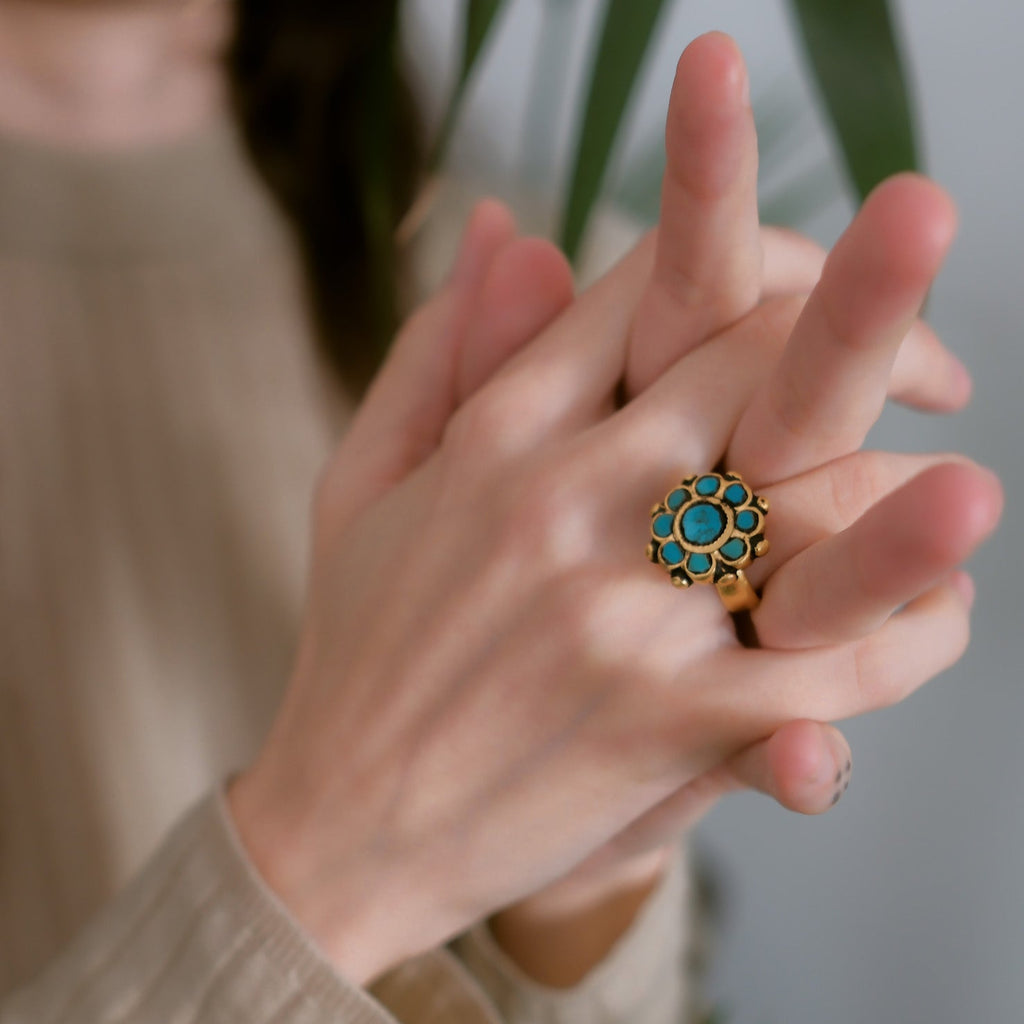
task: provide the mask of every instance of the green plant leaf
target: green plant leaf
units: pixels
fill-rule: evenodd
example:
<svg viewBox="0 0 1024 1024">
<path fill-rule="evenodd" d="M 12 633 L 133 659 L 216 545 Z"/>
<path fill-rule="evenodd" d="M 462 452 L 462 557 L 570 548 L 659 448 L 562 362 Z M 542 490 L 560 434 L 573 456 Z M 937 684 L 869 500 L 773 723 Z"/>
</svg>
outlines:
<svg viewBox="0 0 1024 1024">
<path fill-rule="evenodd" d="M 575 259 L 592 209 L 599 195 L 615 139 L 638 73 L 648 48 L 656 21 L 664 6 L 664 0 L 609 0 L 591 69 L 586 102 L 578 137 L 560 234 L 560 243 L 570 259 Z"/>
<path fill-rule="evenodd" d="M 844 156 L 846 168 L 861 199 L 880 181 L 892 173 L 918 167 L 911 99 L 893 23 L 886 0 L 790 0 L 821 93 L 832 120 Z"/>
<path fill-rule="evenodd" d="M 504 0 L 466 0 L 464 11 L 463 49 L 459 73 L 435 143 L 427 163 L 428 172 L 434 172 L 439 167 L 446 153 L 471 76 L 497 17 L 504 5 Z"/>
</svg>

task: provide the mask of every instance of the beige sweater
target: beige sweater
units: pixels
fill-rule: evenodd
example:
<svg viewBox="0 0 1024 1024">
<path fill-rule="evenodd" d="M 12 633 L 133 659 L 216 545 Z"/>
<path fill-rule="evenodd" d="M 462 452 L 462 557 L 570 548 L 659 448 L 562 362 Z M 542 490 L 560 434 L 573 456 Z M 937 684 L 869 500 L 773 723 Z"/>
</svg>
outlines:
<svg viewBox="0 0 1024 1024">
<path fill-rule="evenodd" d="M 228 124 L 185 143 L 140 153 L 96 156 L 56 152 L 17 140 L 0 140 L 0 1021 L 7 1024 L 74 1022 L 412 1022 L 620 1022 L 662 1024 L 683 1019 L 686 873 L 678 865 L 615 951 L 575 990 L 553 993 L 530 983 L 502 956 L 485 927 L 392 973 L 369 996 L 337 977 L 254 873 L 235 837 L 221 797 L 222 780 L 251 757 L 271 720 L 290 666 L 302 598 L 308 501 L 315 475 L 344 423 L 344 408 L 313 352 L 292 240 L 244 158 Z"/>
</svg>

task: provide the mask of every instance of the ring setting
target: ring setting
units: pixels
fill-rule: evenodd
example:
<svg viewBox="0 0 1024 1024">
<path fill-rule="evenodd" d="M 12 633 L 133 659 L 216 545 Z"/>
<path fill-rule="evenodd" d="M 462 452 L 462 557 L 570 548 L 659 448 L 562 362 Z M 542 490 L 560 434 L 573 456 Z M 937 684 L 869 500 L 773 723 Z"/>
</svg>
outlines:
<svg viewBox="0 0 1024 1024">
<path fill-rule="evenodd" d="M 666 569 L 675 585 L 686 589 L 696 582 L 714 584 L 727 610 L 731 612 L 753 610 L 760 600 L 743 571 L 754 559 L 767 553 L 770 545 L 764 533 L 769 501 L 755 494 L 738 473 L 708 472 L 687 477 L 651 510 L 651 538 L 647 550 L 648 559 Z"/>
</svg>

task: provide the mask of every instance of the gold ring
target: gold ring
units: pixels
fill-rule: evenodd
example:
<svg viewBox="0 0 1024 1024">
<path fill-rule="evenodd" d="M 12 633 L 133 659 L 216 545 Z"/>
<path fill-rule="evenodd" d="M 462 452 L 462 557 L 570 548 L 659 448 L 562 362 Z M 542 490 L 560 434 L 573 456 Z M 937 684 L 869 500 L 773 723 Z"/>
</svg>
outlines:
<svg viewBox="0 0 1024 1024">
<path fill-rule="evenodd" d="M 667 569 L 674 585 L 688 589 L 694 582 L 713 583 L 728 612 L 748 611 L 757 607 L 760 599 L 743 571 L 754 559 L 767 553 L 770 545 L 764 534 L 768 500 L 756 495 L 739 474 L 710 472 L 687 477 L 651 510 L 651 537 L 646 557 Z"/>
</svg>

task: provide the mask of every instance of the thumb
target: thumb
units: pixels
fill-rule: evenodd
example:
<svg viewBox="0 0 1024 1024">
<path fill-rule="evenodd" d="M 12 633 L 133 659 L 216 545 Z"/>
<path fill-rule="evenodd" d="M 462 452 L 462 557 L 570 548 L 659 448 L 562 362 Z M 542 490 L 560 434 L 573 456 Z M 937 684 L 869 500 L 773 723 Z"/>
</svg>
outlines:
<svg viewBox="0 0 1024 1024">
<path fill-rule="evenodd" d="M 614 853 L 620 857 L 634 857 L 671 842 L 691 828 L 724 796 L 740 790 L 751 790 L 771 797 L 784 808 L 806 815 L 816 815 L 829 810 L 839 799 L 849 783 L 852 767 L 850 748 L 842 733 L 830 724 L 795 719 L 781 726 L 769 737 L 751 745 L 724 762 L 697 777 L 641 815 L 613 840 Z"/>
</svg>

